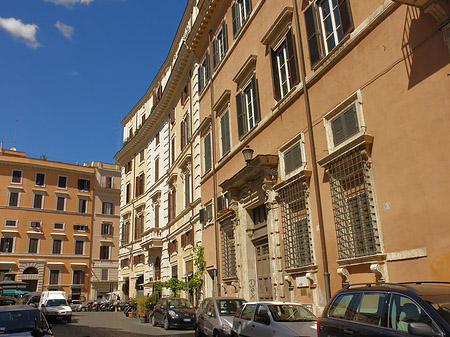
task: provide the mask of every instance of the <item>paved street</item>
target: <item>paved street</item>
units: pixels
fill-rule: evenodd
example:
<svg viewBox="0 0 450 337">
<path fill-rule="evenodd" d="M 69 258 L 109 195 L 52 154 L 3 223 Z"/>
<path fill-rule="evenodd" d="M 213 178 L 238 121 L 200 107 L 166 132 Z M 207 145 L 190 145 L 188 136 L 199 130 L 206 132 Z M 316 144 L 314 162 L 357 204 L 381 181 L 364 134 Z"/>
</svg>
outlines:
<svg viewBox="0 0 450 337">
<path fill-rule="evenodd" d="M 135 318 L 126 318 L 122 312 L 74 312 L 72 318 L 72 322 L 68 324 L 64 322 L 49 322 L 52 324 L 55 337 L 69 336 L 74 337 L 111 337 L 109 336 L 120 337 L 164 336 L 173 337 L 193 337 L 195 333 L 191 330 L 171 330 L 167 331 L 160 327 L 154 327 L 149 323 L 140 323 L 139 319 Z"/>
</svg>

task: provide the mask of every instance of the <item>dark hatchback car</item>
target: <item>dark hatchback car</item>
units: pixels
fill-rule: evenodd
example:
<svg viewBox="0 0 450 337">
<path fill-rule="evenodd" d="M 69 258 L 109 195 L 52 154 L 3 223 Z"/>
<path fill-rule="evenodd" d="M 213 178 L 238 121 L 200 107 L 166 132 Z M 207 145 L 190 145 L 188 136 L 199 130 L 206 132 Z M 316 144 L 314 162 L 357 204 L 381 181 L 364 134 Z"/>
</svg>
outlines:
<svg viewBox="0 0 450 337">
<path fill-rule="evenodd" d="M 0 306 L 14 305 L 18 304 L 18 302 L 14 297 L 4 296 L 0 296 Z"/>
<path fill-rule="evenodd" d="M 173 327 L 180 328 L 187 328 L 192 329 L 195 327 L 196 321 L 195 310 L 192 304 L 187 300 L 183 298 L 161 298 L 156 304 L 151 315 L 151 322 L 153 326 L 160 324 L 167 330 Z"/>
<path fill-rule="evenodd" d="M 17 305 L 13 306 L 0 306 L 0 336 L 42 336 L 53 335 L 51 328 L 41 311 L 35 307 L 22 305 Z"/>
<path fill-rule="evenodd" d="M 438 282 L 409 282 L 407 283 L 373 283 L 349 285 L 336 293 L 325 308 L 317 326 L 319 337 L 338 336 L 442 336 L 450 336 L 450 283 Z"/>
</svg>

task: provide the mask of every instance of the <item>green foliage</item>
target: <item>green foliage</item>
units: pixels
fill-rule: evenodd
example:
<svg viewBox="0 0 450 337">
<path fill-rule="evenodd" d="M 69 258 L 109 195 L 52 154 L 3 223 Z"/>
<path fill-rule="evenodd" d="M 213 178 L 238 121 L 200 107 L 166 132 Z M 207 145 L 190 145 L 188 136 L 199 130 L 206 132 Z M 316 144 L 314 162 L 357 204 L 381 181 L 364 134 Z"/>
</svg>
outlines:
<svg viewBox="0 0 450 337">
<path fill-rule="evenodd" d="M 196 266 L 196 271 L 193 276 L 189 281 L 189 288 L 195 290 L 201 290 L 201 289 L 203 285 L 203 276 L 205 265 L 205 261 L 203 253 L 204 248 L 201 246 L 197 244 L 197 245 L 193 247 L 194 262 L 195 268 Z"/>
<path fill-rule="evenodd" d="M 164 286 L 171 289 L 173 297 L 174 296 L 178 296 L 178 292 L 181 290 L 187 289 L 186 288 L 186 283 L 177 279 L 177 278 L 174 277 L 164 283 Z"/>
<path fill-rule="evenodd" d="M 149 315 L 150 311 L 148 305 L 150 301 L 150 297 L 148 296 L 141 295 L 137 295 L 136 300 L 137 308 L 139 316 L 140 316 L 144 317 Z"/>
</svg>

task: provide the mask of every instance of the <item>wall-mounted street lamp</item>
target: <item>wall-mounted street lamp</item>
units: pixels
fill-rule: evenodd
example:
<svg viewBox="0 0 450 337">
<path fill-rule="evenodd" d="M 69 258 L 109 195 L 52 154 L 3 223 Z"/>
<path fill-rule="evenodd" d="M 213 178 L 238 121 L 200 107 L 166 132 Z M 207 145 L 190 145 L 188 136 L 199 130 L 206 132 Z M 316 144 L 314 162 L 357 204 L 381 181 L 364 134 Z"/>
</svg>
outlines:
<svg viewBox="0 0 450 337">
<path fill-rule="evenodd" d="M 268 173 L 273 177 L 276 177 L 278 174 L 277 167 L 268 167 L 262 166 L 250 165 L 251 160 L 252 162 L 254 150 L 249 147 L 251 146 L 247 145 L 242 152 L 243 156 L 246 163 L 246 167 L 260 169 Z"/>
</svg>

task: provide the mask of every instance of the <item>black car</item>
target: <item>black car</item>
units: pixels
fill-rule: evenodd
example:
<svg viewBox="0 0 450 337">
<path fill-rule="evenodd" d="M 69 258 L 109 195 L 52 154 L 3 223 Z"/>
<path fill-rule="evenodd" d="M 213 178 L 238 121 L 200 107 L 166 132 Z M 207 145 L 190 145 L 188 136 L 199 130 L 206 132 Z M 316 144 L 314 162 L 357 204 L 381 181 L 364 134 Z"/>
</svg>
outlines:
<svg viewBox="0 0 450 337">
<path fill-rule="evenodd" d="M 13 306 L 0 306 L 0 335 L 13 336 L 42 336 L 53 335 L 51 328 L 41 311 L 35 307 L 24 305 L 17 305 Z"/>
<path fill-rule="evenodd" d="M 407 283 L 372 283 L 348 285 L 336 293 L 328 303 L 324 310 L 317 327 L 319 337 L 338 336 L 442 336 L 450 336 L 450 282 L 409 282 Z"/>
<path fill-rule="evenodd" d="M 0 296 L 0 306 L 14 305 L 18 304 L 18 302 L 14 297 L 4 296 Z"/>
<path fill-rule="evenodd" d="M 172 327 L 181 328 L 187 328 L 194 329 L 196 323 L 196 319 L 195 310 L 192 304 L 187 300 L 183 298 L 172 298 L 161 298 L 156 304 L 151 315 L 151 322 L 154 327 L 159 324 L 163 325 L 166 330 Z"/>
</svg>

